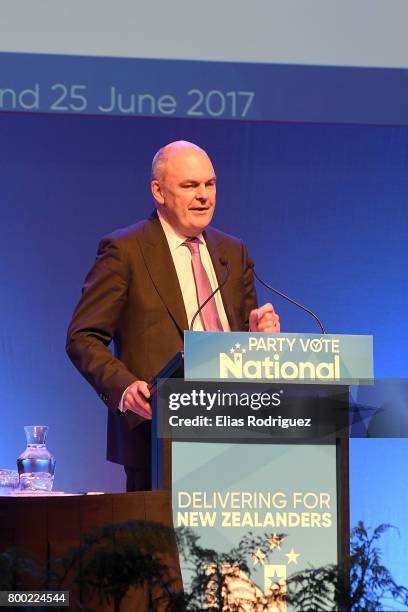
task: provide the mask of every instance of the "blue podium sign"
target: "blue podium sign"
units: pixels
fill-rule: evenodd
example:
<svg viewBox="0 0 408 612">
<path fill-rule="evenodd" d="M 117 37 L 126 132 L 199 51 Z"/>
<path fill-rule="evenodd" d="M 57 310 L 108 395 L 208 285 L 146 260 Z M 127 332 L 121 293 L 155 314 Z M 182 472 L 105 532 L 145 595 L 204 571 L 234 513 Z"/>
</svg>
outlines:
<svg viewBox="0 0 408 612">
<path fill-rule="evenodd" d="M 185 332 L 184 345 L 185 380 L 222 380 L 256 382 L 297 383 L 349 385 L 373 382 L 373 336 L 343 335 L 289 334 L 278 334 L 243 332 Z"/>
</svg>

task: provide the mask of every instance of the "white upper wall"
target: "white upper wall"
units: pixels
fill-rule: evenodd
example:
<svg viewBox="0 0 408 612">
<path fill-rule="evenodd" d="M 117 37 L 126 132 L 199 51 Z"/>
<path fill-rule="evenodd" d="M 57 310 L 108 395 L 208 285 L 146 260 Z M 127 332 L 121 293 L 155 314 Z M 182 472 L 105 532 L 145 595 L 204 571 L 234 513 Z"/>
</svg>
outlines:
<svg viewBox="0 0 408 612">
<path fill-rule="evenodd" d="M 393 67 L 408 67 L 408 0 L 245 0 L 99 0 L 12 0 L 0 0 L 0 51 L 106 56 L 251 62 Z"/>
</svg>

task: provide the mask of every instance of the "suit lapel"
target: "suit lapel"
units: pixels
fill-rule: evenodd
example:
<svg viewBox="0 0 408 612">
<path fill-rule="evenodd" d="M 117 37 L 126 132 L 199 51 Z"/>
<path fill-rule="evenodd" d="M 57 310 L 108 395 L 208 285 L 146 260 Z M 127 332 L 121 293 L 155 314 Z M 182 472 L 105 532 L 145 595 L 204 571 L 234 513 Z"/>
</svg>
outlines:
<svg viewBox="0 0 408 612">
<path fill-rule="evenodd" d="M 143 234 L 143 238 L 140 241 L 141 248 L 148 272 L 160 296 L 174 321 L 182 332 L 188 328 L 187 316 L 181 291 L 177 275 L 166 237 L 156 213 L 153 214 L 146 223 Z"/>
<path fill-rule="evenodd" d="M 226 266 L 221 265 L 220 258 L 223 257 L 229 262 L 228 252 L 222 239 L 209 227 L 203 232 L 203 233 L 211 258 L 218 282 L 220 285 L 226 276 Z M 238 330 L 239 326 L 234 311 L 234 307 L 237 297 L 233 292 L 230 280 L 233 271 L 230 269 L 230 275 L 224 287 L 220 290 L 225 311 L 232 331 Z"/>
</svg>

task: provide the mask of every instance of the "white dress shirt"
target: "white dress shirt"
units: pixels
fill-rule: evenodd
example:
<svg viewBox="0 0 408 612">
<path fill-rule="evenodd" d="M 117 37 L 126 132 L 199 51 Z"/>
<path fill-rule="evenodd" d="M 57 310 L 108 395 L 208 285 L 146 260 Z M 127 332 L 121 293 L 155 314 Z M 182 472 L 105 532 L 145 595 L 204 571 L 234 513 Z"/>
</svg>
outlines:
<svg viewBox="0 0 408 612">
<path fill-rule="evenodd" d="M 176 231 L 158 211 L 158 216 L 166 237 L 175 267 L 186 311 L 189 326 L 194 315 L 199 308 L 190 252 L 189 248 L 183 244 L 187 238 Z M 201 260 L 206 271 L 213 291 L 219 284 L 203 235 L 199 234 L 197 237 L 200 242 L 199 247 Z M 220 320 L 224 331 L 231 331 L 223 304 L 220 290 L 215 294 L 215 300 Z M 194 326 L 194 331 L 203 331 L 202 321 L 200 315 L 195 319 Z"/>
</svg>

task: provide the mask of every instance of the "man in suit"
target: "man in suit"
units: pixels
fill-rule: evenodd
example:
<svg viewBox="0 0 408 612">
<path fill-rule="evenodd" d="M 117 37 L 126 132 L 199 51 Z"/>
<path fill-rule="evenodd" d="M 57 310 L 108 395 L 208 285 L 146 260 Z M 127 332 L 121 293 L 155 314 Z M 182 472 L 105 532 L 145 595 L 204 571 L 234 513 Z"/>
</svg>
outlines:
<svg viewBox="0 0 408 612">
<path fill-rule="evenodd" d="M 214 212 L 216 197 L 216 178 L 213 166 L 206 152 L 196 145 L 185 141 L 178 141 L 161 148 L 153 159 L 151 188 L 157 209 L 149 219 L 113 233 L 100 242 L 96 261 L 86 278 L 81 299 L 75 311 L 68 331 L 67 350 L 69 357 L 109 408 L 107 459 L 123 464 L 127 474 L 127 490 L 146 490 L 150 488 L 150 458 L 151 414 L 149 380 L 183 347 L 183 331 L 188 329 L 194 314 L 202 302 L 202 274 L 207 287 L 207 296 L 219 285 L 225 276 L 228 262 L 229 272 L 228 280 L 206 308 L 216 322 L 210 325 L 206 321 L 206 310 L 197 318 L 193 329 L 245 330 L 279 332 L 279 319 L 270 303 L 258 308 L 250 261 L 242 241 L 209 227 Z M 113 339 L 114 355 L 108 348 Z"/>
</svg>

